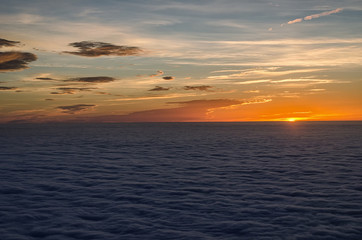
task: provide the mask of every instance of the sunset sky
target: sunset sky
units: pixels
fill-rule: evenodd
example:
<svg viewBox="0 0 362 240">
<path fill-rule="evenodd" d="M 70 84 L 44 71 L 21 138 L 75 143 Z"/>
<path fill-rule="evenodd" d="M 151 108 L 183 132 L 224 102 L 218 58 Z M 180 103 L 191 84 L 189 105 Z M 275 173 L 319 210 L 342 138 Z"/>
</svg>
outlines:
<svg viewBox="0 0 362 240">
<path fill-rule="evenodd" d="M 1 0 L 0 15 L 0 122 L 42 122 L 65 121 L 97 122 L 192 121 L 277 121 L 300 120 L 362 120 L 362 0 L 242 0 L 199 1 L 179 0 L 137 0 L 133 1 L 109 0 L 37 0 L 27 1 L 15 0 L 7 1 Z"/>
</svg>

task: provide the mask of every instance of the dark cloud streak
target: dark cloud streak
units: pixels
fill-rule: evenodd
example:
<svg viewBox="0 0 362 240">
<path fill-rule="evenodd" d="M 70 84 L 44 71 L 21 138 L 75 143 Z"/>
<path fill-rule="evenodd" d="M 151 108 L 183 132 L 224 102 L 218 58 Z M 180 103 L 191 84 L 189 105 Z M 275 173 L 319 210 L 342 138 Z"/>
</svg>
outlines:
<svg viewBox="0 0 362 240">
<path fill-rule="evenodd" d="M 58 109 L 62 110 L 63 113 L 73 114 L 80 111 L 84 111 L 96 106 L 97 105 L 89 104 L 76 104 L 78 105 L 63 106 L 59 106 L 55 108 Z"/>
<path fill-rule="evenodd" d="M 166 91 L 170 89 L 171 88 L 167 88 L 159 86 L 155 86 L 153 89 L 147 90 L 150 91 Z"/>
<path fill-rule="evenodd" d="M 127 46 L 122 46 L 114 45 L 109 43 L 99 42 L 87 41 L 84 41 L 80 42 L 75 42 L 68 44 L 73 47 L 78 48 L 78 51 L 64 51 L 63 53 L 73 54 L 74 55 L 87 57 L 91 57 L 110 56 L 110 55 L 117 56 L 126 56 L 137 55 L 141 53 L 142 51 L 139 47 Z"/>
<path fill-rule="evenodd" d="M 61 91 L 59 92 L 51 92 L 51 94 L 63 95 L 68 94 L 75 94 L 76 92 L 83 91 L 90 91 L 94 89 L 98 89 L 96 88 L 77 88 L 65 87 L 61 87 L 63 88 L 57 88 L 57 90 Z"/>
<path fill-rule="evenodd" d="M 46 77 L 39 77 L 35 79 L 40 80 L 50 80 L 48 81 L 57 80 L 52 78 Z"/>
<path fill-rule="evenodd" d="M 165 80 L 174 80 L 175 78 L 171 76 L 166 76 L 162 78 Z"/>
<path fill-rule="evenodd" d="M 11 47 L 16 46 L 21 43 L 18 41 L 12 41 L 0 38 L 0 47 Z"/>
<path fill-rule="evenodd" d="M 202 85 L 200 86 L 184 86 L 183 89 L 186 90 L 196 90 L 205 91 L 209 91 L 210 88 L 214 88 L 211 86 L 206 85 Z"/>
<path fill-rule="evenodd" d="M 115 79 L 111 77 L 103 76 L 99 76 L 95 77 L 86 77 L 72 78 L 64 81 L 80 82 L 89 83 L 102 83 L 113 82 Z"/>
<path fill-rule="evenodd" d="M 12 87 L 0 86 L 0 91 L 13 90 L 19 89 L 16 87 Z"/>
</svg>

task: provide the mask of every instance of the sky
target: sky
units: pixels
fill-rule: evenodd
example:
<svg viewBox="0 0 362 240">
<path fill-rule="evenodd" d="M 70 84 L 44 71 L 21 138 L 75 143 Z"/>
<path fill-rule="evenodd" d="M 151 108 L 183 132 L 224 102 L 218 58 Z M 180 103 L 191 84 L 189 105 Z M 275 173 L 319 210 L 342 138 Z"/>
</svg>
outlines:
<svg viewBox="0 0 362 240">
<path fill-rule="evenodd" d="M 30 1 L 20 0 L 0 1 L 0 123 L 27 122 L 204 122 L 234 121 L 362 120 L 362 0 L 198 0 L 136 0 L 132 1 L 112 0 L 34 0 Z"/>
</svg>

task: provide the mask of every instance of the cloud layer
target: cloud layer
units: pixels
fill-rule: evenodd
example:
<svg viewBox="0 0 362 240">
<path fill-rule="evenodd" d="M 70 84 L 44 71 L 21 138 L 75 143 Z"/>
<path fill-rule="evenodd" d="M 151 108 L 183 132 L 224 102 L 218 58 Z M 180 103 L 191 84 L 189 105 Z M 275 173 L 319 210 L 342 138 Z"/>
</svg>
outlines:
<svg viewBox="0 0 362 240">
<path fill-rule="evenodd" d="M 64 51 L 64 53 L 66 53 L 81 56 L 90 57 L 109 56 L 113 55 L 114 56 L 124 56 L 137 55 L 141 53 L 143 51 L 138 47 L 122 46 L 114 45 L 109 43 L 101 42 L 83 41 L 81 42 L 74 42 L 69 44 L 69 45 L 79 49 L 77 50 L 79 51 Z"/>
<path fill-rule="evenodd" d="M 166 109 L 157 109 L 135 112 L 125 115 L 101 116 L 94 119 L 95 121 L 114 122 L 141 122 L 145 121 L 152 122 L 168 122 L 189 121 L 193 121 L 208 120 L 210 116 L 210 110 L 214 110 L 220 108 L 238 105 L 242 105 L 244 102 L 239 100 L 227 99 L 211 99 L 207 100 L 196 100 L 176 102 L 168 102 L 168 104 L 176 104 L 180 106 L 172 108 Z"/>
</svg>

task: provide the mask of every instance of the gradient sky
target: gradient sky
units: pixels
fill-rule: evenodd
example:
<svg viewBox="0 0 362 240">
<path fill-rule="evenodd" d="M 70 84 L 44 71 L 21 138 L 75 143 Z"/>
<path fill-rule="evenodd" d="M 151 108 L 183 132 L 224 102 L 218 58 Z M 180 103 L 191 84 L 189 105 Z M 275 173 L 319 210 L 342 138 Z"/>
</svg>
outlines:
<svg viewBox="0 0 362 240">
<path fill-rule="evenodd" d="M 0 14 L 0 122 L 38 122 L 63 121 L 108 122 L 139 121 L 230 121 L 323 120 L 362 120 L 362 0 L 242 0 L 199 1 L 145 0 L 126 1 L 106 0 L 63 0 L 1 1 Z"/>
</svg>

